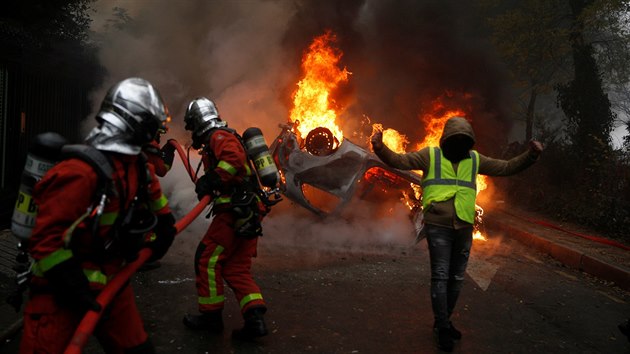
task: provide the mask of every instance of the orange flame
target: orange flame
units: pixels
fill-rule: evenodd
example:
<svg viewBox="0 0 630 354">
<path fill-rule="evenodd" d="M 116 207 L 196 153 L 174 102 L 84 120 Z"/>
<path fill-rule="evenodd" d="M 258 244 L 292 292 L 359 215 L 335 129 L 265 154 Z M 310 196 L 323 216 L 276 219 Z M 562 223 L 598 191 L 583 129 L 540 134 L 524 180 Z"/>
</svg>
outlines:
<svg viewBox="0 0 630 354">
<path fill-rule="evenodd" d="M 328 128 L 341 144 L 343 133 L 336 123 L 337 111 L 332 107 L 334 102 L 330 97 L 331 92 L 342 83 L 347 82 L 350 73 L 346 68 L 340 69 L 338 65 L 342 55 L 341 51 L 331 46 L 336 40 L 336 36 L 329 31 L 315 38 L 302 59 L 302 68 L 305 76 L 298 82 L 296 91 L 292 94 L 294 106 L 290 113 L 290 122 L 298 122 L 297 131 L 304 139 L 311 130 L 320 127 Z"/>
<path fill-rule="evenodd" d="M 446 110 L 444 105 L 438 99 L 433 106 L 433 112 L 425 114 L 420 118 L 425 124 L 425 137 L 421 142 L 415 145 L 414 150 L 419 150 L 428 146 L 439 146 L 440 140 L 444 126 L 447 120 L 453 117 L 466 117 L 466 113 L 462 110 L 455 109 L 451 110 Z M 404 153 L 409 142 L 405 136 L 392 129 L 386 129 L 383 133 L 383 142 L 392 150 L 398 153 Z M 477 194 L 488 187 L 487 177 L 482 175 L 477 175 Z M 473 232 L 473 238 L 476 239 L 486 241 L 487 239 L 477 227 Z M 410 207 L 414 205 L 413 200 L 410 195 L 403 193 L 403 202 Z M 477 215 L 477 226 L 481 224 L 482 220 L 483 210 L 479 205 L 476 205 Z M 412 184 L 411 186 L 414 191 L 414 196 L 417 201 L 421 196 L 421 187 Z M 373 133 L 377 130 L 383 130 L 382 124 L 373 124 Z"/>
<path fill-rule="evenodd" d="M 402 153 L 406 152 L 406 148 L 409 143 L 409 141 L 405 135 L 400 133 L 394 129 L 390 128 L 383 130 L 382 124 L 378 123 L 374 123 L 372 127 L 373 130 L 372 135 L 377 131 L 383 131 L 383 143 L 389 147 L 393 151 L 397 153 Z"/>
<path fill-rule="evenodd" d="M 429 113 L 424 115 L 422 119 L 426 124 L 425 134 L 426 135 L 423 141 L 416 146 L 418 150 L 426 146 L 439 146 L 439 141 L 445 124 L 447 120 L 453 117 L 465 117 L 466 115 L 464 111 L 460 110 L 449 110 L 439 116 Z M 477 195 L 481 191 L 487 189 L 487 181 L 486 176 L 478 175 L 477 178 Z M 434 112 L 443 109 L 443 105 L 439 102 L 434 105 Z"/>
</svg>

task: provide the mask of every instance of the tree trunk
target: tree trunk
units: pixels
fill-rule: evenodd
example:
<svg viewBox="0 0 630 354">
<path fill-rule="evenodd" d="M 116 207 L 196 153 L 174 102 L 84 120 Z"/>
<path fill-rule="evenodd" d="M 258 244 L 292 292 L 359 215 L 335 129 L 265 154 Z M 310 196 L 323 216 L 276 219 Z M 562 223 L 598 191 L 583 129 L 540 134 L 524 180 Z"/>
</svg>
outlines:
<svg viewBox="0 0 630 354">
<path fill-rule="evenodd" d="M 529 142 L 533 137 L 534 114 L 535 110 L 535 106 L 538 92 L 536 88 L 532 88 L 529 102 L 527 107 L 526 120 L 526 126 L 525 143 Z"/>
</svg>

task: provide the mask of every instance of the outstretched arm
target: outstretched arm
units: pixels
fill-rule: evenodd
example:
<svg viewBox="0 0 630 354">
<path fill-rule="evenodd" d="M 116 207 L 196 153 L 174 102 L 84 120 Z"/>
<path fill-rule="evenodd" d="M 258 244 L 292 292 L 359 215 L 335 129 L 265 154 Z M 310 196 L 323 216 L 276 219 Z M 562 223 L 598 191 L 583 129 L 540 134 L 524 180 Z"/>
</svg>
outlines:
<svg viewBox="0 0 630 354">
<path fill-rule="evenodd" d="M 493 176 L 509 176 L 521 172 L 533 164 L 537 161 L 544 148 L 540 142 L 532 140 L 530 141 L 528 150 L 517 156 L 509 160 L 494 159 L 480 154 L 479 174 Z"/>
<path fill-rule="evenodd" d="M 382 141 L 382 131 L 376 131 L 371 139 L 372 147 L 375 154 L 386 164 L 392 167 L 403 170 L 421 170 L 425 171 L 429 165 L 429 155 L 428 148 L 424 148 L 419 151 L 410 153 L 400 154 L 397 153 L 388 148 Z"/>
</svg>

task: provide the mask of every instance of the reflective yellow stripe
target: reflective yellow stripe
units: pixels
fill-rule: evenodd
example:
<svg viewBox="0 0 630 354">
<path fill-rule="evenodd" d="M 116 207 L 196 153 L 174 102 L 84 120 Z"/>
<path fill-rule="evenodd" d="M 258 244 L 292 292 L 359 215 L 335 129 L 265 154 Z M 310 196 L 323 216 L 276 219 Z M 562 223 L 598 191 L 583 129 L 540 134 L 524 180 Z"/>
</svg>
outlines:
<svg viewBox="0 0 630 354">
<path fill-rule="evenodd" d="M 58 249 L 47 256 L 34 263 L 32 270 L 33 274 L 40 276 L 43 276 L 45 272 L 49 270 L 60 263 L 69 259 L 73 256 L 72 250 L 66 249 Z"/>
<path fill-rule="evenodd" d="M 231 197 L 221 197 L 214 199 L 214 201 L 215 205 L 220 204 L 230 203 L 231 201 Z"/>
<path fill-rule="evenodd" d="M 241 309 L 247 304 L 252 301 L 257 300 L 261 300 L 263 299 L 262 294 L 258 293 L 252 293 L 242 298 L 242 299 L 240 302 L 240 307 Z"/>
<path fill-rule="evenodd" d="M 219 295 L 221 296 L 207 297 L 199 297 L 198 299 L 198 303 L 204 305 L 208 305 L 224 303 L 225 299 L 223 295 Z"/>
<path fill-rule="evenodd" d="M 153 211 L 157 211 L 163 208 L 168 204 L 168 200 L 164 194 L 162 194 L 160 198 L 156 200 L 151 201 L 150 206 L 151 210 Z"/>
<path fill-rule="evenodd" d="M 99 270 L 89 269 L 83 269 L 83 273 L 87 278 L 90 283 L 97 283 L 101 284 L 106 285 L 108 280 L 107 276 L 100 271 Z"/>
<path fill-rule="evenodd" d="M 210 297 L 198 297 L 198 304 L 213 304 L 222 303 L 224 300 L 224 295 L 218 295 L 217 293 L 216 278 L 215 267 L 220 255 L 224 249 L 222 246 L 217 246 L 217 247 L 211 256 L 208 262 L 207 269 L 209 289 Z"/>
<path fill-rule="evenodd" d="M 245 164 L 246 176 L 251 176 L 252 174 L 251 168 L 250 167 L 248 163 Z"/>
<path fill-rule="evenodd" d="M 222 169 L 232 175 L 235 175 L 237 172 L 236 168 L 235 168 L 230 164 L 222 160 L 218 163 L 217 167 Z"/>
<path fill-rule="evenodd" d="M 105 226 L 112 225 L 114 224 L 119 213 L 117 212 L 111 212 L 107 213 L 103 213 L 100 218 L 99 223 L 100 225 Z"/>
</svg>

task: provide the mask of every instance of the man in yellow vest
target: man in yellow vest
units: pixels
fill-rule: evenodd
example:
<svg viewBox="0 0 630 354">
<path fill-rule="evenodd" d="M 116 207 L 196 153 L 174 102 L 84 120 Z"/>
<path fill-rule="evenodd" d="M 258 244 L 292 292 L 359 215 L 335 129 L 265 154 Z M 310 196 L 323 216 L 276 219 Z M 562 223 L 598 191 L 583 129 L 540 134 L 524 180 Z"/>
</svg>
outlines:
<svg viewBox="0 0 630 354">
<path fill-rule="evenodd" d="M 405 170 L 423 170 L 423 202 L 424 218 L 431 263 L 431 297 L 435 323 L 434 328 L 437 335 L 438 345 L 443 351 L 452 351 L 455 340 L 461 339 L 461 332 L 454 327 L 450 319 L 461 289 L 472 243 L 473 224 L 475 216 L 476 180 L 478 174 L 493 176 L 504 176 L 516 174 L 533 164 L 538 158 L 544 148 L 539 141 L 530 141 L 529 150 L 509 160 L 500 160 L 487 157 L 472 149 L 475 142 L 475 136 L 472 127 L 466 119 L 459 117 L 453 117 L 446 121 L 440 141 L 440 147 L 426 147 L 418 151 L 404 154 L 397 154 L 383 144 L 381 132 L 374 133 L 371 140 L 373 150 L 382 161 L 392 167 Z"/>
</svg>

